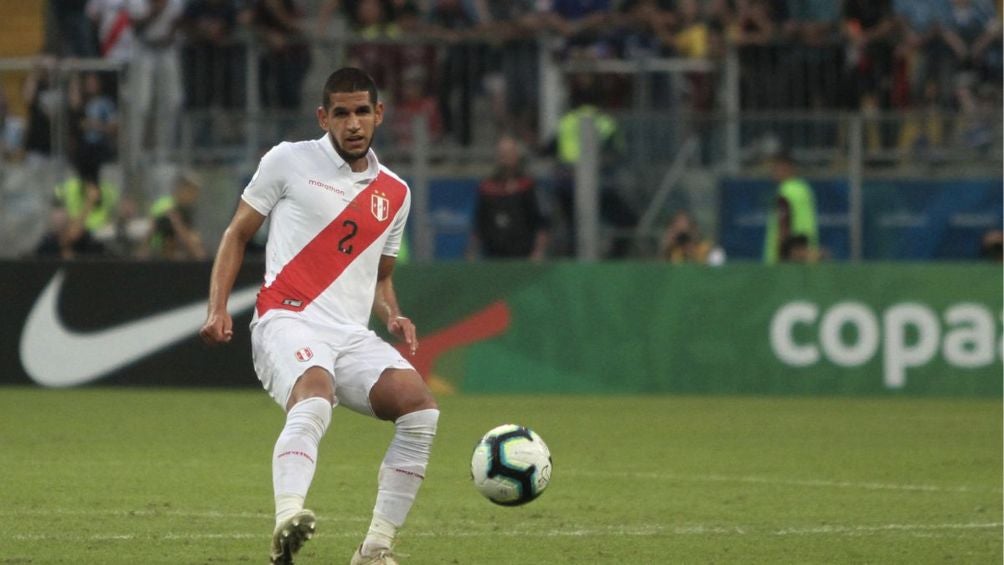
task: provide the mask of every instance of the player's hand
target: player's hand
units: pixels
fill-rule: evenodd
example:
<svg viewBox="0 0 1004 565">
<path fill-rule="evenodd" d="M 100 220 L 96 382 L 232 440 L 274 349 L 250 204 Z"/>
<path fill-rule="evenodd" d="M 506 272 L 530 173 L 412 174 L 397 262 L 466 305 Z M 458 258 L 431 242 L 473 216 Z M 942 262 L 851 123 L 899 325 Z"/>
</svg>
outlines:
<svg viewBox="0 0 1004 565">
<path fill-rule="evenodd" d="M 233 324 L 231 316 L 227 312 L 210 314 L 200 331 L 200 336 L 204 343 L 208 345 L 216 345 L 230 342 L 233 336 Z"/>
<path fill-rule="evenodd" d="M 403 340 L 408 347 L 411 355 L 415 355 L 418 348 L 417 332 L 414 324 L 409 318 L 402 316 L 395 316 L 387 323 L 387 328 L 389 332 Z"/>
</svg>

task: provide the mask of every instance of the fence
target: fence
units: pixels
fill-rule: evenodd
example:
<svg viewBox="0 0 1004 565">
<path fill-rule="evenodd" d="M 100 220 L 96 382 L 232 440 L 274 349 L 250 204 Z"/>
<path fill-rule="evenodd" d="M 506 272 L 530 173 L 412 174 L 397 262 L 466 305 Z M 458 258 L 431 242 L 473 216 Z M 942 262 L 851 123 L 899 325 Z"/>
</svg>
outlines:
<svg viewBox="0 0 1004 565">
<path fill-rule="evenodd" d="M 870 180 L 890 177 L 981 178 L 1000 181 L 1001 115 L 998 108 L 963 112 L 888 112 L 871 115 L 834 110 L 828 101 L 814 102 L 813 92 L 825 91 L 839 64 L 828 45 L 810 55 L 764 59 L 764 52 L 730 51 L 723 61 L 646 58 L 627 60 L 565 60 L 558 45 L 546 39 L 503 48 L 484 42 L 449 43 L 418 39 L 366 41 L 347 36 L 313 42 L 308 51 L 315 64 L 305 73 L 298 103 L 284 108 L 267 89 L 261 48 L 253 42 L 238 42 L 209 57 L 196 46 L 186 46 L 188 106 L 178 119 L 180 137 L 165 163 L 152 163 L 141 142 L 118 136 L 118 161 L 108 168 L 126 190 L 148 201 L 165 190 L 163 181 L 175 166 L 200 168 L 210 180 L 198 224 L 211 244 L 222 231 L 237 194 L 262 152 L 280 139 L 301 139 L 318 135 L 307 108 L 315 107 L 326 70 L 348 62 L 386 61 L 387 74 L 379 76 L 390 112 L 375 144 L 383 160 L 409 179 L 416 196 L 412 222 L 415 255 L 420 261 L 443 257 L 441 241 L 461 236 L 471 194 L 457 200 L 444 194 L 444 178 L 471 183 L 492 168 L 492 140 L 506 127 L 535 133 L 538 143 L 552 138 L 577 76 L 599 77 L 624 141 L 624 152 L 613 171 L 600 171 L 602 145 L 584 138 L 585 152 L 574 172 L 577 179 L 574 208 L 556 212 L 558 229 L 575 225 L 575 230 L 555 238 L 556 252 L 589 260 L 605 256 L 613 245 L 620 245 L 628 256 L 652 257 L 670 212 L 689 208 L 710 237 L 724 239 L 722 199 L 729 180 L 764 176 L 763 157 L 780 147 L 791 147 L 810 179 L 842 182 L 846 211 L 837 212 L 846 226 L 846 245 L 838 257 L 854 260 L 882 257 L 871 253 L 868 237 L 885 237 L 868 228 L 865 206 L 884 206 L 883 201 L 865 195 Z M 21 228 L 24 223 L 44 224 L 41 197 L 66 167 L 68 129 L 65 112 L 57 107 L 52 121 L 53 161 L 42 165 L 7 164 L 0 176 L 4 189 L 4 250 L 7 255 L 26 251 L 35 232 Z M 69 75 L 86 70 L 113 71 L 121 90 L 123 70 L 100 61 L 61 61 L 54 69 L 56 97 L 65 99 Z M 534 157 L 530 166 L 553 202 L 550 160 Z M 415 92 L 446 116 L 435 119 L 426 111 L 406 111 Z M 26 73 L 35 62 L 27 60 L 0 61 L 0 72 Z M 614 193 L 625 213 L 611 225 L 606 194 Z M 780 87 L 782 98 L 763 97 L 761 90 Z M 983 217 L 978 225 L 999 225 L 998 218 Z M 122 121 L 136 120 L 125 107 Z M 803 109 L 777 109 L 784 102 Z M 407 81 L 415 81 L 421 87 L 411 92 Z"/>
</svg>

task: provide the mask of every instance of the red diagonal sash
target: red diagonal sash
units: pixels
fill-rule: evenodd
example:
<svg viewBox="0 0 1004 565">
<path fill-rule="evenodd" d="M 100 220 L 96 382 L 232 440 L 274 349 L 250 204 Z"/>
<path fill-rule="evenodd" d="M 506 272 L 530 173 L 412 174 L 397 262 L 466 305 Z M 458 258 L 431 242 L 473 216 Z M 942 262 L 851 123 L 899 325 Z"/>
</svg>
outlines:
<svg viewBox="0 0 1004 565">
<path fill-rule="evenodd" d="M 115 18 L 108 32 L 102 40 L 100 47 L 101 54 L 104 56 L 114 47 L 124 33 L 131 26 L 131 21 L 127 10 L 123 8 L 117 12 Z"/>
<path fill-rule="evenodd" d="M 381 172 L 374 181 L 346 206 L 344 210 L 297 253 L 280 271 L 270 286 L 263 286 L 258 296 L 256 308 L 259 316 L 272 309 L 279 308 L 299 312 L 312 302 L 340 276 L 351 263 L 388 229 L 396 214 L 403 204 L 406 194 L 405 185 L 385 173 Z"/>
</svg>

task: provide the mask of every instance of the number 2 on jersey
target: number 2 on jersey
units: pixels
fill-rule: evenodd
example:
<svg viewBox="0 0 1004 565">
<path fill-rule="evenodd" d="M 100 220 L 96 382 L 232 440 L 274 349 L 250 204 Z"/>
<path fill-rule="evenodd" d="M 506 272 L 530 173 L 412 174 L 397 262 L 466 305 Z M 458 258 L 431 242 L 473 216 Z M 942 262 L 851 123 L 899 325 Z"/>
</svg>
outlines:
<svg viewBox="0 0 1004 565">
<path fill-rule="evenodd" d="M 342 225 L 345 227 L 349 228 L 348 233 L 338 241 L 338 250 L 343 253 L 350 254 L 353 252 L 353 246 L 347 243 L 357 234 L 358 225 L 352 220 L 345 220 Z"/>
</svg>

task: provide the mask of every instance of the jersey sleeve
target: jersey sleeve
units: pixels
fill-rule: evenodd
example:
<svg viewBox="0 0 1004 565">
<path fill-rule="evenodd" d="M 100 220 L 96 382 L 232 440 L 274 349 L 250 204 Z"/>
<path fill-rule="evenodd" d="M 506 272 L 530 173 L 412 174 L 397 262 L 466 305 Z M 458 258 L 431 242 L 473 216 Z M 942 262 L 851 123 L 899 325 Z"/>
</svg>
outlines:
<svg viewBox="0 0 1004 565">
<path fill-rule="evenodd" d="M 274 147 L 263 156 L 256 171 L 242 193 L 242 199 L 263 216 L 267 216 L 285 192 L 286 186 L 282 164 L 283 143 Z"/>
<path fill-rule="evenodd" d="M 408 215 L 410 210 L 411 198 L 411 192 L 409 189 L 401 207 L 398 211 L 389 230 L 389 234 L 382 251 L 382 255 L 385 255 L 397 257 L 401 244 Z"/>
</svg>

